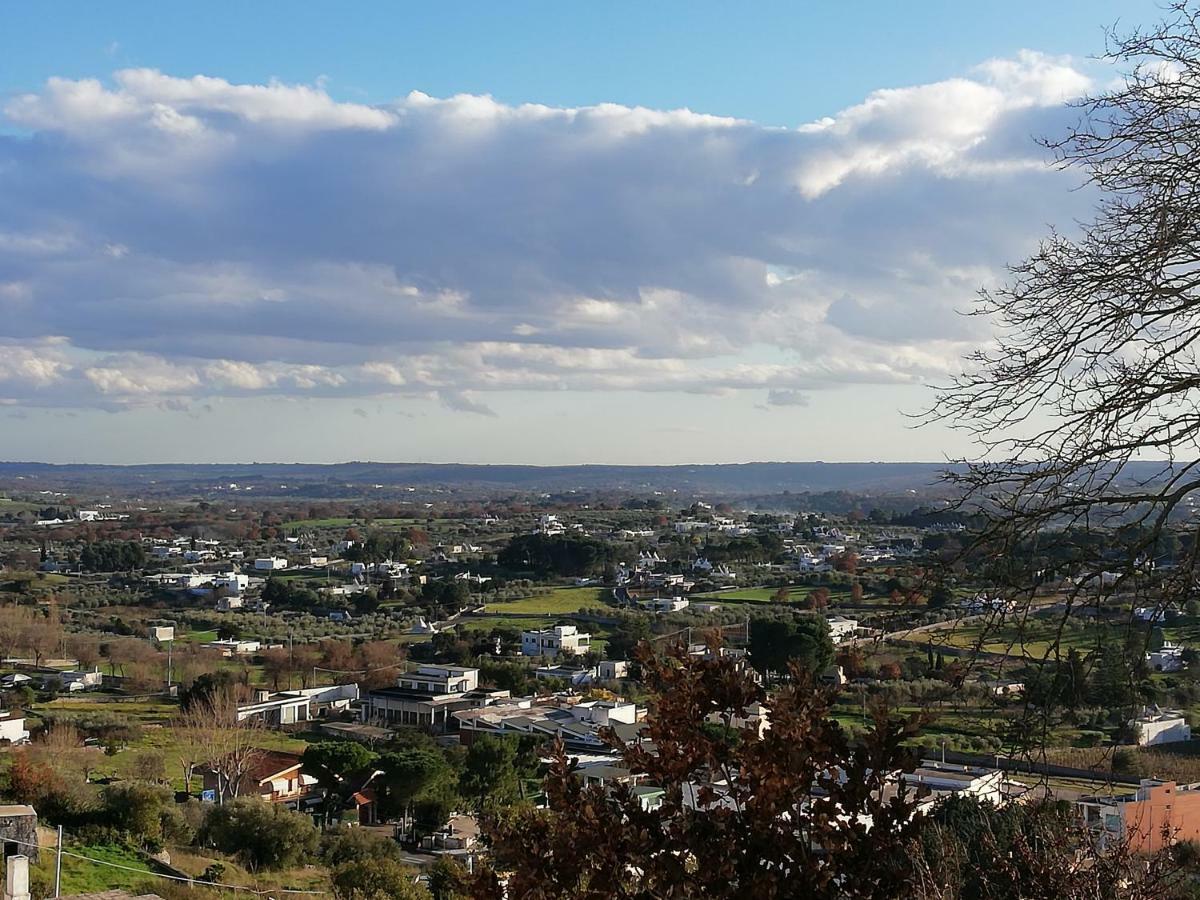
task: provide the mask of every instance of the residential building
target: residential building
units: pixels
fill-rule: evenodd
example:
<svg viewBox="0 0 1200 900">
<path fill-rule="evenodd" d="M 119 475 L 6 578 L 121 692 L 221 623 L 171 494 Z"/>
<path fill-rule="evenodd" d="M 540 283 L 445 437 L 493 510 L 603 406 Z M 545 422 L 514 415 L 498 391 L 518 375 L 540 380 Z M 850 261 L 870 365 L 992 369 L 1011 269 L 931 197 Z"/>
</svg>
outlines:
<svg viewBox="0 0 1200 900">
<path fill-rule="evenodd" d="M 362 706 L 362 721 L 380 727 L 403 726 L 421 728 L 440 734 L 458 726 L 452 715 L 456 710 L 473 709 L 509 697 L 508 691 L 489 691 L 478 689 L 478 668 L 423 664 L 414 671 L 400 674 L 395 687 L 369 691 Z"/>
<path fill-rule="evenodd" d="M 1147 667 L 1153 671 L 1160 672 L 1176 672 L 1186 668 L 1183 656 L 1186 648 L 1166 642 L 1160 650 L 1148 652 L 1145 656 Z"/>
<path fill-rule="evenodd" d="M 935 800 L 954 795 L 974 798 L 982 802 L 999 805 L 1028 790 L 1024 784 L 1008 781 L 1003 771 L 976 767 L 948 764 L 930 760 L 922 760 L 921 765 L 912 772 L 903 774 L 903 779 L 909 786 L 928 792 L 929 799 Z"/>
<path fill-rule="evenodd" d="M 228 658 L 238 655 L 247 655 L 259 652 L 261 645 L 259 641 L 253 640 L 229 639 L 218 639 L 203 646 L 220 651 L 224 657 Z"/>
<path fill-rule="evenodd" d="M 856 635 L 859 625 L 858 620 L 838 615 L 832 615 L 827 617 L 831 638 L 835 644 L 840 643 Z"/>
<path fill-rule="evenodd" d="M 1130 725 L 1136 728 L 1138 736 L 1137 743 L 1141 746 L 1150 746 L 1168 743 L 1187 741 L 1191 739 L 1191 729 L 1182 713 L 1175 711 L 1164 711 L 1157 708 L 1143 712 L 1138 718 L 1131 721 Z"/>
<path fill-rule="evenodd" d="M 214 590 L 223 589 L 229 595 L 239 595 L 245 591 L 249 585 L 249 576 L 245 574 L 230 572 L 219 574 L 213 578 L 212 583 Z"/>
<path fill-rule="evenodd" d="M 543 656 L 552 658 L 561 655 L 580 655 L 588 652 L 591 645 L 591 633 L 581 632 L 573 625 L 559 625 L 552 628 L 534 631 L 523 631 L 522 636 L 522 653 L 527 656 Z"/>
<path fill-rule="evenodd" d="M 273 556 L 265 558 L 256 558 L 253 563 L 253 568 L 257 571 L 273 571 L 287 568 L 288 562 L 287 558 Z"/>
<path fill-rule="evenodd" d="M 263 801 L 297 807 L 304 801 L 318 797 L 317 778 L 301 773 L 302 761 L 298 754 L 275 751 L 263 751 L 252 762 L 236 786 L 236 790 L 210 768 L 201 769 L 204 789 L 226 797 L 237 796 L 247 797 L 256 796 Z"/>
<path fill-rule="evenodd" d="M 10 744 L 24 744 L 29 742 L 30 733 L 25 727 L 25 717 L 17 711 L 11 710 L 0 711 L 0 742 L 6 742 Z"/>
<path fill-rule="evenodd" d="M 607 681 L 616 680 L 628 677 L 630 665 L 628 661 L 622 660 L 604 660 L 599 663 L 597 671 L 598 680 Z"/>
<path fill-rule="evenodd" d="M 274 727 L 310 721 L 328 714 L 348 710 L 352 702 L 359 700 L 359 689 L 357 684 L 344 684 L 281 692 L 256 691 L 253 702 L 239 705 L 237 715 L 238 722 L 256 717 L 269 727 Z"/>
<path fill-rule="evenodd" d="M 1107 841 L 1128 841 L 1128 849 L 1136 854 L 1153 852 L 1180 841 L 1200 841 L 1200 783 L 1180 785 L 1174 782 L 1144 779 L 1136 790 L 1130 793 L 1086 797 L 1077 801 L 1085 824 Z"/>
<path fill-rule="evenodd" d="M 599 734 L 601 728 L 611 727 L 623 740 L 634 740 L 641 729 L 637 705 L 623 700 L 607 701 L 580 701 L 573 695 L 518 698 L 499 702 L 480 708 L 458 711 L 453 714 L 458 723 L 460 741 L 468 747 L 479 735 L 533 735 L 549 740 L 560 738 L 570 747 L 594 750 L 609 749 Z"/>
<path fill-rule="evenodd" d="M 689 600 L 680 597 L 662 598 L 655 598 L 639 601 L 639 606 L 652 612 L 657 613 L 665 613 L 681 611 L 689 607 Z"/>
</svg>

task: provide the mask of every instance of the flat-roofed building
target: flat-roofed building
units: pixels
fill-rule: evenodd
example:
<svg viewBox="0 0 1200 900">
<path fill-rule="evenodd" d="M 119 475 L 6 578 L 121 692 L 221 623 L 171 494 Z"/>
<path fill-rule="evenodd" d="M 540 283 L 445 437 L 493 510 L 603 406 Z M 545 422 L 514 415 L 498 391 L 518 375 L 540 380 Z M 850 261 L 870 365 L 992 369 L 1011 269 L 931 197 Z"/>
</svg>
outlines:
<svg viewBox="0 0 1200 900">
<path fill-rule="evenodd" d="M 1182 784 L 1144 779 L 1136 790 L 1121 794 L 1100 795 L 1082 798 L 1076 803 L 1082 812 L 1084 823 L 1106 841 L 1127 841 L 1129 850 L 1134 853 L 1151 853 L 1181 841 L 1200 841 L 1200 783 Z"/>
<path fill-rule="evenodd" d="M 581 632 L 573 625 L 559 625 L 551 628 L 533 631 L 523 631 L 522 636 L 522 653 L 527 656 L 555 657 L 559 655 L 583 655 L 591 649 L 591 633 Z"/>
<path fill-rule="evenodd" d="M 421 665 L 414 671 L 400 674 L 395 687 L 378 689 L 368 692 L 362 708 L 362 721 L 381 727 L 400 726 L 418 728 L 438 733 L 454 730 L 458 723 L 451 717 L 455 711 L 480 707 L 499 699 L 509 698 L 509 692 L 480 690 L 478 686 L 478 668 L 440 665 Z"/>
</svg>

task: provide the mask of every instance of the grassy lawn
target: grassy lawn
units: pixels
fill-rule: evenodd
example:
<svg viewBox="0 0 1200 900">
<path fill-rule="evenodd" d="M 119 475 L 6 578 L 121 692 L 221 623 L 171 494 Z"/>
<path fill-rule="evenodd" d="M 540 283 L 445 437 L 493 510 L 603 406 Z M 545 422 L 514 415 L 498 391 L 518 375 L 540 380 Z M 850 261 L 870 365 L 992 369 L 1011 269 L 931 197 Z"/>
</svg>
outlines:
<svg viewBox="0 0 1200 900">
<path fill-rule="evenodd" d="M 487 612 L 495 615 L 514 614 L 529 614 L 562 615 L 578 612 L 582 609 L 601 607 L 605 605 L 604 598 L 607 593 L 607 589 L 592 587 L 560 588 L 547 594 L 509 601 L 488 601 L 486 608 Z"/>
<path fill-rule="evenodd" d="M 173 789 L 182 791 L 185 787 L 179 762 L 180 740 L 171 725 L 179 710 L 178 704 L 166 700 L 122 703 L 103 703 L 91 698 L 77 696 L 57 699 L 49 703 L 35 705 L 30 714 L 39 717 L 49 713 L 68 717 L 96 713 L 123 717 L 142 726 L 142 733 L 139 739 L 110 756 L 97 747 L 91 760 L 93 777 L 130 775 L 144 751 L 156 751 L 161 754 Z M 254 732 L 254 743 L 263 749 L 302 753 L 307 744 L 304 740 L 280 731 L 262 729 Z"/>
<path fill-rule="evenodd" d="M 984 623 L 958 624 L 951 629 L 935 632 L 934 645 L 941 643 L 956 647 L 974 648 L 983 636 L 981 648 L 986 652 L 1011 655 L 1033 659 L 1044 659 L 1051 651 L 1057 636 L 1058 622 L 1039 619 L 1032 619 L 1022 624 L 997 626 Z M 1119 637 L 1113 626 L 1098 624 L 1079 625 L 1071 622 L 1062 632 L 1060 646 L 1063 653 L 1073 647 L 1084 653 L 1094 650 L 1108 639 Z"/>
<path fill-rule="evenodd" d="M 141 893 L 141 888 L 153 890 L 152 882 L 156 881 L 148 864 L 130 850 L 115 844 L 73 844 L 68 837 L 64 842 L 65 853 L 62 862 L 62 892 L 64 896 L 118 889 L 130 890 L 135 893 Z M 53 847 L 41 849 L 35 872 L 39 878 L 52 887 L 54 878 L 55 854 Z M 78 854 L 89 859 L 82 859 L 67 853 Z"/>
<path fill-rule="evenodd" d="M 775 595 L 779 589 L 775 587 L 749 587 L 745 588 L 737 588 L 727 591 L 716 591 L 695 595 L 694 598 L 726 602 L 763 603 L 773 603 Z M 817 589 L 816 586 L 804 585 L 791 585 L 788 590 L 788 603 L 802 603 L 809 593 Z M 827 588 L 831 605 L 850 601 L 849 588 L 838 588 Z"/>
<path fill-rule="evenodd" d="M 178 641 L 185 641 L 195 643 L 209 643 L 216 640 L 218 636 L 216 630 L 196 630 L 180 634 L 177 638 Z"/>
<path fill-rule="evenodd" d="M 61 697 L 47 703 L 35 704 L 30 711 L 36 714 L 56 714 L 66 716 L 94 713 L 104 713 L 122 716 L 144 725 L 162 723 L 170 720 L 178 710 L 177 704 L 168 701 L 102 702 L 83 695 Z"/>
</svg>

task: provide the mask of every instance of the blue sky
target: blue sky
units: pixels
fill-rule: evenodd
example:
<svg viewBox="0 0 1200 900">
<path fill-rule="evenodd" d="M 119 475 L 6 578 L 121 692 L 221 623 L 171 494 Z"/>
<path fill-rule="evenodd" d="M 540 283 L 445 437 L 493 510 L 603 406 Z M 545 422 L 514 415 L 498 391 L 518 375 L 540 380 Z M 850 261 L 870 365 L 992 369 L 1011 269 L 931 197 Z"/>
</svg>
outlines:
<svg viewBox="0 0 1200 900">
<path fill-rule="evenodd" d="M 1102 50 L 1104 25 L 1148 23 L 1160 14 L 1152 2 L 964 3 L 171 3 L 10 4 L 0 8 L 0 458 L 95 462 L 390 459 L 441 461 L 674 463 L 766 459 L 935 459 L 967 449 L 961 438 L 940 427 L 913 431 L 903 412 L 921 409 L 963 354 L 989 338 L 986 327 L 957 315 L 1051 224 L 1087 217 L 1092 199 L 1071 174 L 1051 172 L 1031 136 L 1061 132 L 1073 116 L 1063 102 L 1109 83 L 1115 74 L 1087 57 Z"/>
<path fill-rule="evenodd" d="M 758 2 L 748 5 L 719 2 L 549 2 L 399 3 L 232 2 L 176 3 L 124 0 L 115 4 L 80 2 L 6 4 L 1 10 L 4 90 L 35 90 L 47 77 L 97 77 L 121 67 L 151 67 L 175 74 L 209 73 L 237 82 L 260 83 L 271 79 L 307 83 L 326 76 L 330 93 L 342 99 L 381 103 L 414 89 L 439 97 L 460 93 L 490 94 L 507 103 L 536 102 L 565 107 L 608 102 L 663 108 L 682 108 L 788 126 L 836 112 L 877 88 L 934 82 L 988 59 L 1031 48 L 1053 55 L 1089 55 L 1102 49 L 1105 26 L 1154 20 L 1160 6 L 1151 0 L 1087 0 L 980 2 L 920 0 L 913 2 Z"/>
</svg>

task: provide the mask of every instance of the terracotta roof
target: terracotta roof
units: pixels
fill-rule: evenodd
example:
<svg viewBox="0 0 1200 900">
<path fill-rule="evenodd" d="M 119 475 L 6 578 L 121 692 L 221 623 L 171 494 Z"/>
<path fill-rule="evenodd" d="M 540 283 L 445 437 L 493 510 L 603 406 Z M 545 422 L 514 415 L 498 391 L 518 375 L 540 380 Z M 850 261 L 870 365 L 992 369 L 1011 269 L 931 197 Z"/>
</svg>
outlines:
<svg viewBox="0 0 1200 900">
<path fill-rule="evenodd" d="M 255 757 L 248 768 L 246 774 L 246 779 L 260 782 L 268 780 L 282 773 L 296 768 L 301 765 L 301 755 L 279 751 L 263 751 Z"/>
</svg>

